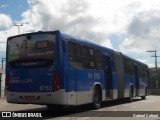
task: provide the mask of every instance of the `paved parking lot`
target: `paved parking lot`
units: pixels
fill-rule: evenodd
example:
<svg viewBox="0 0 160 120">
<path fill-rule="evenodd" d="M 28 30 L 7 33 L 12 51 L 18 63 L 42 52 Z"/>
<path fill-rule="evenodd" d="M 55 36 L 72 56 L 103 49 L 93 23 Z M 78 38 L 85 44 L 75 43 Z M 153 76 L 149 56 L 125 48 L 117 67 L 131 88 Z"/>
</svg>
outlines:
<svg viewBox="0 0 160 120">
<path fill-rule="evenodd" d="M 101 109 L 97 110 L 92 110 L 89 105 L 87 106 L 67 107 L 60 111 L 49 111 L 46 106 L 42 105 L 22 104 L 11 104 L 6 102 L 5 98 L 0 98 L 0 111 L 2 112 L 6 111 L 13 112 L 19 112 L 24 113 L 28 112 L 35 113 L 41 113 L 44 119 L 48 119 L 67 120 L 75 120 L 73 119 L 80 120 L 92 120 L 103 119 L 105 120 L 107 116 L 107 120 L 127 120 L 133 118 L 131 119 L 140 120 L 160 120 L 160 96 L 147 96 L 147 98 L 146 100 L 136 99 L 132 103 L 128 103 L 122 100 L 119 100 L 107 102 L 103 103 L 103 105 Z"/>
</svg>

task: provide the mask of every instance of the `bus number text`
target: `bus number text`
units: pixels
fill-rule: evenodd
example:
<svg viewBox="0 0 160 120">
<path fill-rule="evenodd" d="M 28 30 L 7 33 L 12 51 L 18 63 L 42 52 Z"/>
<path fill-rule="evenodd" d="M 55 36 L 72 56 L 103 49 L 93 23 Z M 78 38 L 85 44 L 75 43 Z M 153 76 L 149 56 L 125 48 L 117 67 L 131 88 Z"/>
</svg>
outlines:
<svg viewBox="0 0 160 120">
<path fill-rule="evenodd" d="M 40 86 L 40 91 L 52 91 L 52 86 Z"/>
<path fill-rule="evenodd" d="M 91 79 L 98 79 L 99 81 L 100 77 L 100 74 L 99 73 L 95 73 L 91 74 L 93 73 L 88 73 L 88 78 Z"/>
</svg>

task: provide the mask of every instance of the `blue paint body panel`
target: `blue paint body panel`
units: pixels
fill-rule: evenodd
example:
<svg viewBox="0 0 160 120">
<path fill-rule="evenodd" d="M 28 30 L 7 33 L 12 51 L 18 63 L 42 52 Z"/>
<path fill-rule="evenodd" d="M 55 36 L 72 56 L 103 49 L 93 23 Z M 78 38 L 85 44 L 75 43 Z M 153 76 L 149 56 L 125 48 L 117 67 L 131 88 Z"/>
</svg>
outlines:
<svg viewBox="0 0 160 120">
<path fill-rule="evenodd" d="M 109 84 L 109 88 L 111 91 L 114 89 L 118 90 L 118 83 L 119 83 L 116 71 L 112 72 L 111 71 L 110 78 L 111 79 L 110 83 L 106 83 L 106 79 L 107 77 L 105 73 L 104 68 L 101 70 L 88 69 L 76 68 L 72 67 L 69 63 L 68 56 L 68 41 L 76 42 L 77 43 L 100 50 L 102 56 L 107 56 L 110 58 L 113 54 L 114 56 L 114 50 L 100 46 L 94 43 L 78 38 L 68 35 L 59 31 L 56 31 L 52 32 L 46 32 L 49 33 L 56 35 L 55 54 L 54 59 L 51 64 L 41 67 L 16 68 L 12 68 L 8 63 L 8 58 L 6 58 L 7 63 L 6 64 L 6 75 L 9 80 L 9 91 L 12 92 L 26 92 L 30 93 L 35 92 L 54 92 L 54 76 L 58 74 L 60 77 L 60 89 L 64 89 L 66 93 L 67 92 L 71 92 L 73 91 L 80 92 L 93 90 L 94 88 L 95 83 L 99 83 L 101 85 L 102 89 L 103 90 L 107 90 L 107 84 Z M 133 84 L 134 89 L 145 89 L 145 86 L 149 86 L 149 77 L 148 79 L 149 74 L 146 78 L 136 77 L 137 75 L 138 77 L 138 69 L 134 70 L 137 71 L 134 75 L 123 74 L 124 78 L 124 89 L 130 89 L 130 84 Z M 146 67 L 147 69 L 147 65 L 144 64 L 126 56 L 122 54 L 122 57 L 130 60 L 135 63 L 138 67 L 138 65 L 142 65 Z M 40 33 L 30 33 L 33 34 L 42 34 Z M 29 34 L 22 34 L 24 35 L 20 35 L 20 36 L 27 35 Z M 19 67 L 21 63 L 17 64 Z M 50 88 L 45 88 L 45 86 Z M 8 56 L 8 54 L 5 55 Z M 19 36 L 14 36 L 17 37 Z M 137 80 L 138 82 L 135 81 Z"/>
</svg>

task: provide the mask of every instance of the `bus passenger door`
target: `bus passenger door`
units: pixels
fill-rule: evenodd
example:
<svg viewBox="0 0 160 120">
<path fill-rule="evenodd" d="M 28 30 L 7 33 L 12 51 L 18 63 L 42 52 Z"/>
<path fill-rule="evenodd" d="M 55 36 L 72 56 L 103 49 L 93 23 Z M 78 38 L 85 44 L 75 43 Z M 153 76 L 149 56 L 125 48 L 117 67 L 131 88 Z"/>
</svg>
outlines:
<svg viewBox="0 0 160 120">
<path fill-rule="evenodd" d="M 116 52 L 116 50 L 114 54 L 115 60 L 116 70 L 117 76 L 117 80 L 118 86 L 117 84 L 118 92 L 118 98 L 124 98 L 125 83 L 124 77 L 123 64 L 123 58 L 121 53 L 120 52 Z"/>
<path fill-rule="evenodd" d="M 106 98 L 110 98 L 111 96 L 110 91 L 111 87 L 112 73 L 111 64 L 112 66 L 111 62 L 111 58 L 107 56 L 103 56 L 104 72 L 105 72 L 105 79 L 106 93 Z"/>
<path fill-rule="evenodd" d="M 140 95 L 139 94 L 139 81 L 138 72 L 138 68 L 136 64 L 134 66 L 135 75 L 135 79 L 136 91 L 136 96 Z"/>
</svg>

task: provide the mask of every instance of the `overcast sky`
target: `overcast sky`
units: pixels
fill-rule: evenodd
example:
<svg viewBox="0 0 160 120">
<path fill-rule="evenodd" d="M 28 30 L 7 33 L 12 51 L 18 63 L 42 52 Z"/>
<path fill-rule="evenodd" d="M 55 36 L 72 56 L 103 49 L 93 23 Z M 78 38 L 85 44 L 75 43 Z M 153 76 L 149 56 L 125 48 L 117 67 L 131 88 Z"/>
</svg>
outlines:
<svg viewBox="0 0 160 120">
<path fill-rule="evenodd" d="M 146 50 L 158 50 L 157 56 L 160 54 L 160 16 L 160 0 L 27 0 L 29 1 L 21 0 L 2 0 L 0 3 L 0 57 L 5 57 L 5 45 L 7 37 L 18 34 L 17 26 L 13 26 L 16 24 L 21 23 L 25 24 L 20 28 L 21 33 L 24 33 L 41 30 L 60 30 L 66 33 L 88 39 L 98 43 L 99 44 L 119 51 L 131 57 L 146 63 L 150 66 L 154 66 L 154 58 L 150 57 L 152 54 L 146 52 Z M 160 58 L 157 60 L 160 61 Z"/>
</svg>

